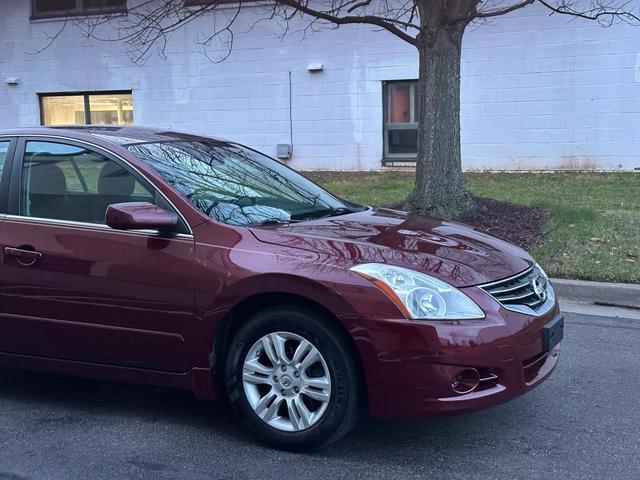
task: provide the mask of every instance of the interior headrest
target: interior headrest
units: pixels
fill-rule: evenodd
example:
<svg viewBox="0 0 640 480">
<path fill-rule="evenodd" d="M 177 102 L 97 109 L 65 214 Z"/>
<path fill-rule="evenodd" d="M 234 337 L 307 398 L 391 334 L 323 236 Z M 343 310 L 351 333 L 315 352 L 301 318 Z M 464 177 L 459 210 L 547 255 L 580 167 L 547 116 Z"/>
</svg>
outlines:
<svg viewBox="0 0 640 480">
<path fill-rule="evenodd" d="M 39 195 L 61 195 L 65 194 L 67 188 L 65 176 L 61 168 L 53 163 L 35 163 L 31 165 L 29 183 L 29 193 Z"/>
<path fill-rule="evenodd" d="M 133 194 L 135 187 L 135 180 L 132 175 L 119 165 L 113 162 L 108 162 L 102 167 L 98 181 L 98 190 L 100 194 L 107 195 L 130 196 Z"/>
</svg>

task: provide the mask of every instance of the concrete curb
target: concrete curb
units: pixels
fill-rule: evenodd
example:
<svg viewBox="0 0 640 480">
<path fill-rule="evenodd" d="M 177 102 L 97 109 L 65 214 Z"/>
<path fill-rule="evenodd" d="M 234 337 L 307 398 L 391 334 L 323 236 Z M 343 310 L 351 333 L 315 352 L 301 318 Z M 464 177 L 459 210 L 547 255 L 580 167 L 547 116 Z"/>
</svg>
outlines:
<svg viewBox="0 0 640 480">
<path fill-rule="evenodd" d="M 551 279 L 553 285 L 557 296 L 561 300 L 590 304 L 640 309 L 640 284 L 628 284 L 584 281 L 561 279 Z"/>
</svg>

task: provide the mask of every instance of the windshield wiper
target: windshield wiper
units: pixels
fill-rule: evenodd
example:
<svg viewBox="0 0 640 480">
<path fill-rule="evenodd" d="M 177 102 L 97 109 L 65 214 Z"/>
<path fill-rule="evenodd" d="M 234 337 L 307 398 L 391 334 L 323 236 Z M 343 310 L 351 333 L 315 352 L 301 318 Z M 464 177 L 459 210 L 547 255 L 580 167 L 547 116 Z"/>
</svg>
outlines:
<svg viewBox="0 0 640 480">
<path fill-rule="evenodd" d="M 346 207 L 339 207 L 335 208 L 327 208 L 291 215 L 291 219 L 300 221 L 313 219 L 330 217 L 348 214 L 357 212 L 358 210 L 353 209 Z"/>
<path fill-rule="evenodd" d="M 362 209 L 343 207 L 339 207 L 335 208 L 325 208 L 291 215 L 289 220 L 281 219 L 269 219 L 259 222 L 251 223 L 244 225 L 250 227 L 255 226 L 278 225 L 303 222 L 314 219 L 324 218 L 354 213 L 364 210 Z"/>
<path fill-rule="evenodd" d="M 262 226 L 273 225 L 284 225 L 292 223 L 297 223 L 303 220 L 291 219 L 292 220 L 277 219 L 268 219 L 263 221 L 245 224 L 246 227 Z"/>
</svg>

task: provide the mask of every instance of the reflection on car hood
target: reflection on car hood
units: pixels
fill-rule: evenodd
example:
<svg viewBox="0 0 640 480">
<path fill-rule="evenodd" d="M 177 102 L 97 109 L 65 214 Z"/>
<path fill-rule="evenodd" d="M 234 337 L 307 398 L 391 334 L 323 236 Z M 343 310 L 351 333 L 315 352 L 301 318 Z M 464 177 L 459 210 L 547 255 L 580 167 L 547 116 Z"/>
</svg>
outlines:
<svg viewBox="0 0 640 480">
<path fill-rule="evenodd" d="M 346 267 L 361 263 L 374 262 L 406 267 L 426 273 L 459 287 L 485 283 L 511 276 L 524 270 L 534 262 L 524 250 L 471 227 L 426 216 L 385 209 L 371 209 L 366 211 L 324 219 L 284 225 L 255 228 L 250 229 L 259 241 L 288 248 L 300 249 L 317 255 L 318 262 L 324 259 Z"/>
</svg>

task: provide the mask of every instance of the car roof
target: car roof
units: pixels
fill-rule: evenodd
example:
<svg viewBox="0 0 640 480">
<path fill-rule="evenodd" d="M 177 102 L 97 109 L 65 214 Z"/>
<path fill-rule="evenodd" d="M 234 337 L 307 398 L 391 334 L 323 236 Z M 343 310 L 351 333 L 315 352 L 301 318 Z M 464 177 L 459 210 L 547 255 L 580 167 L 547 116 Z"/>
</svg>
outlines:
<svg viewBox="0 0 640 480">
<path fill-rule="evenodd" d="M 0 131 L 0 135 L 24 136 L 35 135 L 41 135 L 64 136 L 70 139 L 87 139 L 86 135 L 93 136 L 117 145 L 124 146 L 142 143 L 151 143 L 177 141 L 225 141 L 225 140 L 162 129 L 133 126 L 89 125 L 76 126 L 71 124 L 64 126 L 57 126 L 21 128 Z"/>
</svg>

